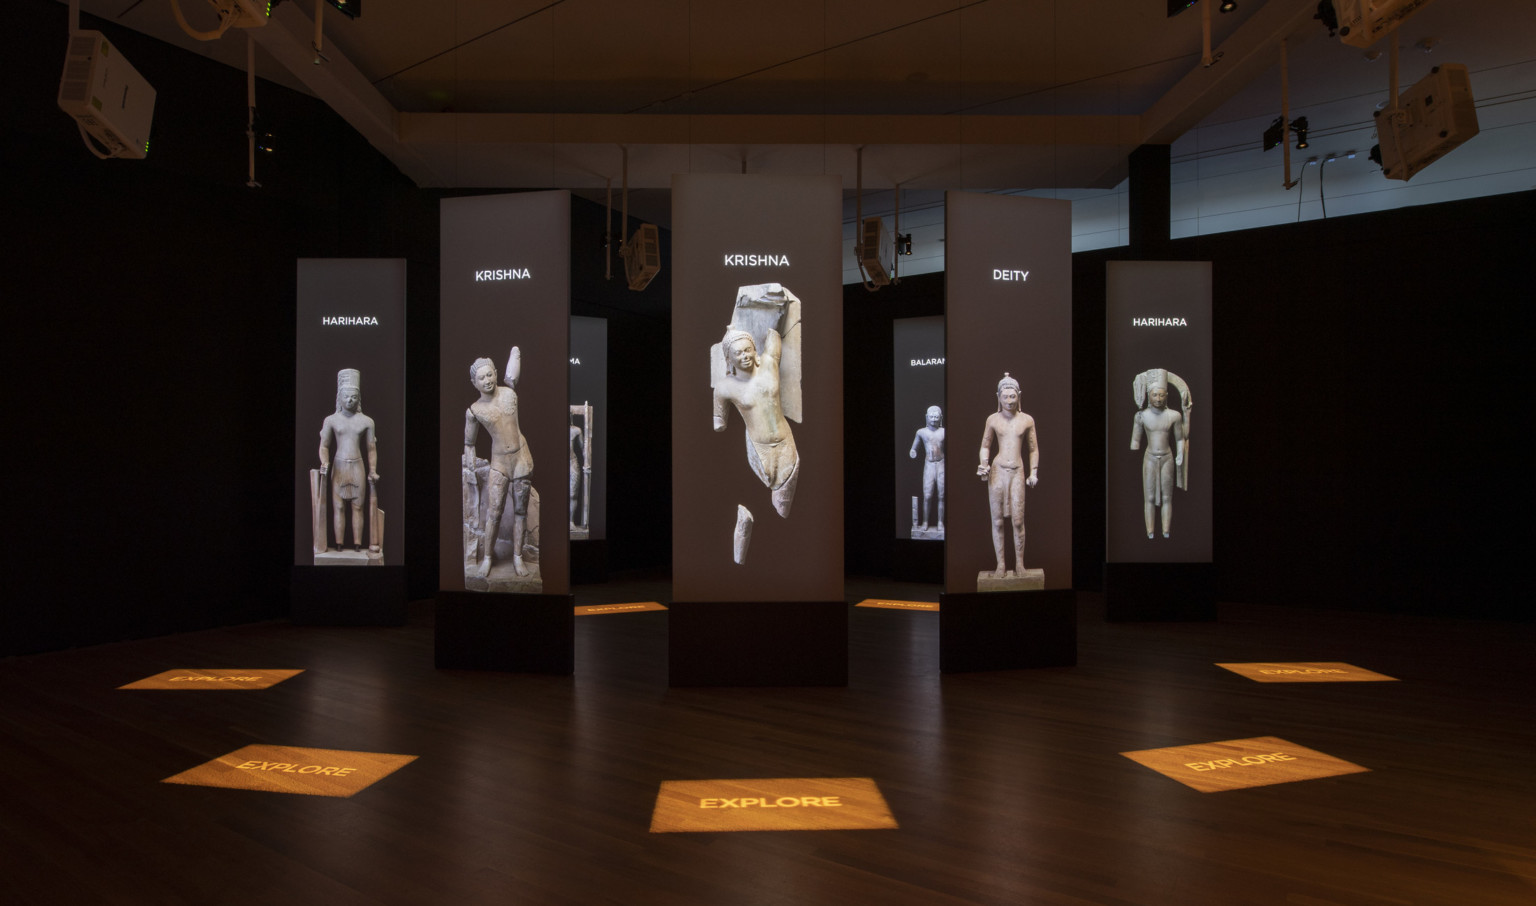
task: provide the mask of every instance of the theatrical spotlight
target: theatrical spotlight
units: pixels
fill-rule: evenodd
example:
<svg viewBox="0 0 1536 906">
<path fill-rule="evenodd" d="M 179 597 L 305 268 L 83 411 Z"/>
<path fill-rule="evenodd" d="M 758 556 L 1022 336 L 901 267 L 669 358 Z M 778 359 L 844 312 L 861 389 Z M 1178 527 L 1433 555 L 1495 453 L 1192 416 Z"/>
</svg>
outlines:
<svg viewBox="0 0 1536 906">
<path fill-rule="evenodd" d="M 1297 135 L 1296 149 L 1305 149 L 1309 146 L 1308 139 L 1308 119 L 1304 116 L 1293 120 L 1290 125 L 1290 129 Z"/>
<path fill-rule="evenodd" d="M 896 238 L 896 252 L 900 255 L 908 256 L 912 255 L 912 235 L 909 233 L 905 234 L 898 234 Z"/>
</svg>

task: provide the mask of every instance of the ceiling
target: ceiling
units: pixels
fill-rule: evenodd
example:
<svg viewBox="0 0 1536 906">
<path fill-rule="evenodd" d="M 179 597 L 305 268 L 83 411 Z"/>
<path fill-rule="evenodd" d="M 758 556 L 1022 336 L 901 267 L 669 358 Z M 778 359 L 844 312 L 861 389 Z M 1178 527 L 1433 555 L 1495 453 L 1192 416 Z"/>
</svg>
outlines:
<svg viewBox="0 0 1536 906">
<path fill-rule="evenodd" d="M 634 0 L 368 0 L 356 21 L 322 7 L 324 64 L 313 64 L 315 0 L 281 0 L 267 26 L 253 30 L 259 76 L 321 97 L 422 187 L 561 187 L 597 198 L 628 180 L 640 215 L 665 223 L 665 188 L 678 172 L 808 172 L 841 174 L 846 187 L 1003 190 L 1110 187 L 1124 179 L 1126 153 L 1143 143 L 1171 143 L 1197 126 L 1280 115 L 1279 46 L 1286 39 L 1291 110 L 1348 100 L 1367 106 L 1388 95 L 1387 63 L 1329 36 L 1313 16 L 1317 0 L 1243 0 L 1233 14 L 1209 13 L 1216 64 L 1202 67 L 1202 4 L 1168 19 L 1163 0 Z M 1536 3 L 1531 0 L 1434 0 L 1401 29 L 1403 88 L 1427 68 L 1414 43 L 1427 38 L 1435 58 L 1464 63 L 1473 72 L 1513 72 L 1528 80 L 1536 53 Z M 81 0 L 81 9 L 243 69 L 247 42 L 234 30 L 216 42 L 195 42 L 177 28 L 166 0 Z M 181 0 L 191 24 L 208 29 L 216 20 L 207 0 Z"/>
</svg>

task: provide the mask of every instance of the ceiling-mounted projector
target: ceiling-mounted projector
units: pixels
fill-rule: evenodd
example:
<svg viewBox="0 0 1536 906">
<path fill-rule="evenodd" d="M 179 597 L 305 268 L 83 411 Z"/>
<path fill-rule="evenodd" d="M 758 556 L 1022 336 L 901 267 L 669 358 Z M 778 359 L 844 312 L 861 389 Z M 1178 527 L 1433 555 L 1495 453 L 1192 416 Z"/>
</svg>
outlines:
<svg viewBox="0 0 1536 906">
<path fill-rule="evenodd" d="M 659 272 L 661 267 L 658 229 L 654 224 L 641 224 L 629 240 L 621 244 L 620 253 L 624 260 L 627 283 L 630 290 L 639 291 L 645 289 L 651 281 Z"/>
<path fill-rule="evenodd" d="M 100 31 L 83 30 L 71 34 L 57 98 L 59 107 L 76 119 L 82 130 L 102 146 L 108 153 L 94 152 L 100 156 L 142 159 L 147 156 L 156 92 Z"/>
<path fill-rule="evenodd" d="M 891 281 L 891 274 L 894 268 L 894 254 L 891 236 L 884 229 L 882 216 L 873 216 L 864 218 L 861 225 L 859 242 L 856 250 L 858 259 L 870 283 L 876 286 L 888 285 Z"/>
<path fill-rule="evenodd" d="M 1432 0 L 1324 0 L 1319 9 L 1320 17 L 1324 19 L 1322 7 L 1330 2 L 1335 12 L 1338 37 L 1345 43 L 1362 48 L 1370 46 L 1420 9 L 1429 4 Z"/>
<path fill-rule="evenodd" d="M 1432 68 L 1429 74 L 1401 95 L 1396 110 L 1388 109 L 1375 112 L 1379 145 L 1370 157 L 1381 165 L 1385 176 L 1404 181 L 1478 133 L 1479 129 L 1467 67 L 1463 64 L 1447 63 Z"/>
</svg>

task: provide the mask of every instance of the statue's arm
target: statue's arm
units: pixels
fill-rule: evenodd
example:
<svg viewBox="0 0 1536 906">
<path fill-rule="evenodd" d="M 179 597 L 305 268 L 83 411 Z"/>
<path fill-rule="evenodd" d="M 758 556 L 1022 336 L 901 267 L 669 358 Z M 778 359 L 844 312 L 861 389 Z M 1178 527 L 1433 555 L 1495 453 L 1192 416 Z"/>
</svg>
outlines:
<svg viewBox="0 0 1536 906">
<path fill-rule="evenodd" d="M 918 450 L 922 442 L 921 428 L 915 434 L 913 443 L 909 453 L 909 458 L 916 458 L 918 454 Z"/>
<path fill-rule="evenodd" d="M 375 426 L 370 420 L 366 430 L 366 443 L 368 454 L 368 464 L 369 468 L 368 481 L 377 481 L 379 477 L 377 470 L 378 455 Z"/>
<path fill-rule="evenodd" d="M 478 421 L 475 417 L 472 410 L 467 409 L 464 436 L 464 447 L 462 463 L 464 468 L 474 469 L 475 448 L 479 427 Z"/>
<path fill-rule="evenodd" d="M 1186 440 L 1182 415 L 1175 420 L 1172 427 L 1175 444 L 1175 466 L 1182 466 L 1186 449 Z"/>
<path fill-rule="evenodd" d="M 782 337 L 776 330 L 770 329 L 766 331 L 765 344 L 765 351 L 767 356 L 772 362 L 777 363 L 781 360 L 782 352 Z"/>
<path fill-rule="evenodd" d="M 321 471 L 324 473 L 329 471 L 331 460 L 330 447 L 333 437 L 333 430 L 329 418 L 324 422 L 320 435 L 319 458 L 321 465 Z"/>
<path fill-rule="evenodd" d="M 1032 475 L 1038 469 L 1039 457 L 1037 438 L 1037 427 L 1032 418 L 1025 430 L 1025 440 L 1029 453 L 1029 462 Z"/>
<path fill-rule="evenodd" d="M 1141 411 L 1138 411 L 1133 418 L 1133 433 L 1130 445 L 1130 450 L 1140 450 L 1145 436 L 1145 431 L 1141 416 Z"/>
<path fill-rule="evenodd" d="M 713 431 L 720 432 L 725 430 L 728 419 L 728 406 L 729 402 L 717 389 L 713 394 Z"/>
<path fill-rule="evenodd" d="M 985 426 L 980 449 L 979 465 L 977 472 L 978 477 L 986 478 L 989 470 L 991 451 L 991 447 L 995 434 L 990 416 Z"/>
<path fill-rule="evenodd" d="M 507 385 L 515 388 L 520 375 L 520 362 L 521 356 L 519 347 L 515 346 L 511 348 L 504 376 L 504 381 Z"/>
</svg>

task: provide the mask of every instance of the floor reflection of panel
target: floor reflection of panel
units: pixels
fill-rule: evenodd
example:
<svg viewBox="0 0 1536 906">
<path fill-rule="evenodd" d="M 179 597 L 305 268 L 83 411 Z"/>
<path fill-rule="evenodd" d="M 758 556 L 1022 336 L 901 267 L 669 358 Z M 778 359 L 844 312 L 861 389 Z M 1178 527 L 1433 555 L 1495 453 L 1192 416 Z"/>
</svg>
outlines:
<svg viewBox="0 0 1536 906">
<path fill-rule="evenodd" d="M 641 602 L 598 605 L 579 605 L 574 607 L 574 615 L 595 615 L 668 610 L 665 606 L 653 601 Z"/>
<path fill-rule="evenodd" d="M 1144 750 L 1119 753 L 1126 757 L 1202 792 L 1215 792 L 1364 772 L 1369 769 L 1315 750 L 1299 746 L 1277 737 L 1258 737 L 1186 746 Z"/>
<path fill-rule="evenodd" d="M 1361 668 L 1342 662 L 1255 662 L 1251 663 L 1217 663 L 1218 666 L 1258 682 L 1276 683 L 1291 682 L 1366 682 L 1397 681 L 1396 678 Z"/>
<path fill-rule="evenodd" d="M 881 608 L 890 609 L 928 611 L 939 611 L 940 605 L 935 602 L 926 602 L 879 599 L 866 599 L 859 602 L 854 606 L 861 607 Z"/>
<path fill-rule="evenodd" d="M 170 670 L 118 687 L 122 689 L 147 690 L 229 690 L 233 689 L 252 690 L 266 689 L 302 672 L 302 669 L 187 669 Z"/>
<path fill-rule="evenodd" d="M 840 829 L 893 829 L 899 827 L 874 781 L 869 778 L 783 778 L 680 781 L 663 781 L 656 802 L 650 829 L 652 833 L 683 832 L 825 830 Z"/>
<path fill-rule="evenodd" d="M 418 756 L 269 745 L 250 745 L 163 780 L 168 783 L 335 797 L 350 797 L 414 760 Z"/>
</svg>

